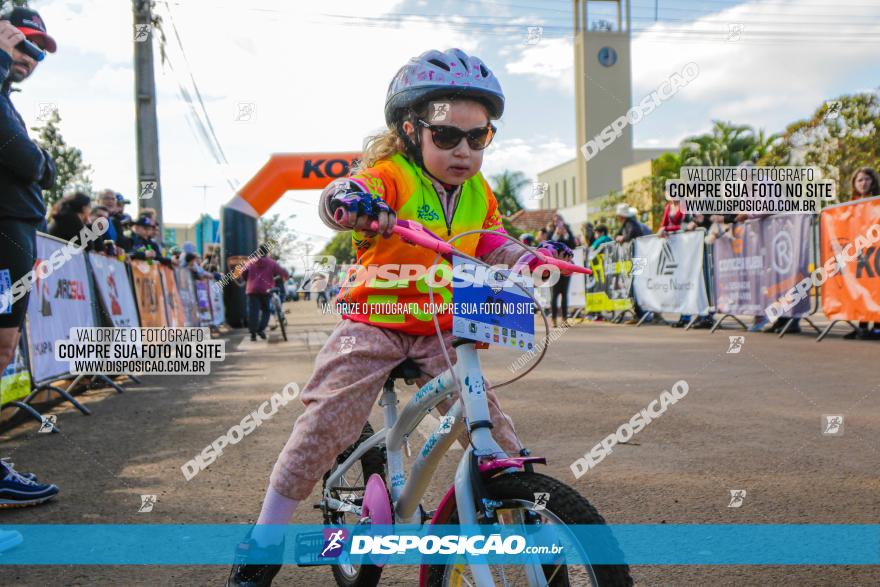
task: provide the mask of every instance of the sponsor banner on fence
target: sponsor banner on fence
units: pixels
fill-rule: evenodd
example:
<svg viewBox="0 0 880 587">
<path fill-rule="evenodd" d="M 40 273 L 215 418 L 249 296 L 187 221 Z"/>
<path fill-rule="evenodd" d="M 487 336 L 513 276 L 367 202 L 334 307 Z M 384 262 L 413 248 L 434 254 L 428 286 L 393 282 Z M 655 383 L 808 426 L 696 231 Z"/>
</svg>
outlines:
<svg viewBox="0 0 880 587">
<path fill-rule="evenodd" d="M 210 298 L 210 283 L 204 279 L 194 279 L 195 288 L 196 302 L 201 327 L 202 326 L 210 326 L 213 320 L 212 316 Z"/>
<path fill-rule="evenodd" d="M 806 215 L 776 215 L 736 224 L 732 232 L 719 237 L 713 244 L 714 280 L 717 310 L 723 313 L 745 315 L 763 315 L 766 307 L 780 297 L 809 273 L 811 242 L 811 217 Z M 802 316 L 810 312 L 810 300 L 805 298 L 786 314 L 793 316 Z"/>
<path fill-rule="evenodd" d="M 825 314 L 829 319 L 880 322 L 880 246 L 875 244 L 864 247 L 859 247 L 859 242 L 873 225 L 880 224 L 880 197 L 825 208 L 820 215 L 821 253 L 821 266 L 831 257 L 842 254 L 845 248 L 860 250 L 858 258 L 844 266 L 841 271 L 826 281 L 822 287 L 822 305 Z"/>
<path fill-rule="evenodd" d="M 740 224 L 736 224 L 731 232 L 726 232 L 713 242 L 714 281 L 717 310 L 725 314 L 754 315 L 761 315 L 765 306 L 761 292 L 761 277 L 764 265 L 764 255 L 761 249 L 761 233 L 759 221 L 750 221 Z"/>
<path fill-rule="evenodd" d="M 664 238 L 653 235 L 640 237 L 635 240 L 634 256 L 643 257 L 647 260 L 643 272 L 633 277 L 633 289 L 635 300 L 644 310 L 690 314 L 705 314 L 709 306 L 703 272 L 704 230 L 674 234 Z"/>
<path fill-rule="evenodd" d="M 178 292 L 183 306 L 185 325 L 191 327 L 200 326 L 200 323 L 196 301 L 194 284 L 191 271 L 187 268 L 179 267 L 174 267 L 174 272 L 176 279 Z"/>
<path fill-rule="evenodd" d="M 185 320 L 184 307 L 178 290 L 174 270 L 170 267 L 164 266 L 160 266 L 159 270 L 161 275 L 164 293 L 166 310 L 170 327 L 182 327 L 186 326 Z"/>
<path fill-rule="evenodd" d="M 26 397 L 31 392 L 31 378 L 28 370 L 24 346 L 24 338 L 21 337 L 17 346 L 13 358 L 0 375 L 0 405 Z"/>
<path fill-rule="evenodd" d="M 585 295 L 586 305 L 585 310 L 590 312 L 623 311 L 632 308 L 632 300 L 630 296 L 632 259 L 632 244 L 606 243 L 597 250 L 589 249 L 589 266 L 594 273 L 590 276 L 586 276 L 587 285 Z"/>
<path fill-rule="evenodd" d="M 213 325 L 218 326 L 225 322 L 225 314 L 222 296 L 222 290 L 220 287 L 216 287 L 216 283 L 211 283 L 210 291 L 211 299 L 211 305 L 213 313 Z"/>
<path fill-rule="evenodd" d="M 138 303 L 141 325 L 145 327 L 159 327 L 168 326 L 165 310 L 165 304 L 159 272 L 158 263 L 151 263 L 141 260 L 131 260 L 134 287 Z"/>
<path fill-rule="evenodd" d="M 69 258 L 66 262 L 54 265 L 54 271 L 48 272 L 40 267 L 53 253 L 64 248 L 68 243 L 38 232 L 36 241 L 37 249 L 34 284 L 30 294 L 27 311 L 28 321 L 28 339 L 32 375 L 35 382 L 41 382 L 68 374 L 68 364 L 54 359 L 54 341 L 65 338 L 71 327 L 97 327 L 93 304 L 95 300 L 90 285 L 85 257 L 79 249 L 68 249 Z"/>
<path fill-rule="evenodd" d="M 800 214 L 796 215 L 787 214 L 773 216 L 759 220 L 764 248 L 766 252 L 761 284 L 762 302 L 760 313 L 803 279 L 810 276 L 812 241 L 812 216 Z M 791 317 L 800 317 L 810 313 L 810 298 L 806 296 L 784 315 Z"/>
<path fill-rule="evenodd" d="M 94 253 L 89 253 L 89 259 L 94 275 L 98 293 L 115 327 L 136 327 L 140 325 L 134 296 L 125 263 L 117 259 Z"/>
</svg>

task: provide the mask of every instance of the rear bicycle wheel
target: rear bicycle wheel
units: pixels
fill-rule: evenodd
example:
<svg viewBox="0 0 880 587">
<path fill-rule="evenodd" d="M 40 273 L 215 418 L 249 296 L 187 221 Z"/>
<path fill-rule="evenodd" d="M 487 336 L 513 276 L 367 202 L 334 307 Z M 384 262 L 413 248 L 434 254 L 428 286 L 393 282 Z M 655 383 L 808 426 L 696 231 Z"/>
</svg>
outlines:
<svg viewBox="0 0 880 587">
<path fill-rule="evenodd" d="M 490 499 L 500 501 L 503 506 L 495 510 L 499 523 L 515 525 L 532 524 L 562 524 L 566 525 L 595 524 L 605 525 L 605 520 L 587 500 L 573 489 L 553 478 L 536 473 L 519 472 L 497 476 L 486 481 L 486 490 Z M 633 585 L 627 564 L 616 565 L 567 564 L 562 560 L 557 564 L 543 564 L 540 568 L 549 587 L 565 587 L 587 585 L 601 587 L 628 587 Z M 428 565 L 427 583 L 428 587 L 444 587 L 474 585 L 474 580 L 466 562 L 455 564 Z M 530 585 L 525 566 L 509 565 L 496 565 L 491 567 L 491 573 L 497 585 Z M 548 493 L 547 503 L 542 507 L 536 507 L 536 493 Z M 442 524 L 458 524 L 458 513 L 454 511 L 449 520 L 438 522 Z"/>
<path fill-rule="evenodd" d="M 327 487 L 327 479 L 354 451 L 362 443 L 375 433 L 368 421 L 364 426 L 361 435 L 358 440 L 337 456 L 335 466 L 323 476 L 323 494 L 329 493 L 334 498 L 352 505 L 362 506 L 366 483 L 372 474 L 379 474 L 385 481 L 385 458 L 381 450 L 375 446 L 362 455 L 360 462 L 351 466 L 333 487 Z M 335 582 L 342 587 L 374 587 L 378 584 L 383 568 L 372 565 L 339 564 L 331 567 Z M 323 509 L 324 523 L 328 525 L 357 525 L 361 519 L 350 510 L 329 510 L 325 505 Z"/>
</svg>

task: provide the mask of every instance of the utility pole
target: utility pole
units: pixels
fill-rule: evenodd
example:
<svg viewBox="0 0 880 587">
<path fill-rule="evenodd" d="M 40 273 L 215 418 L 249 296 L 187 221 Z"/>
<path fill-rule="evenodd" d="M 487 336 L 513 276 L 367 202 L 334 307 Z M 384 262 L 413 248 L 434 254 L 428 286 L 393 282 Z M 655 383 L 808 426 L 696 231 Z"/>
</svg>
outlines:
<svg viewBox="0 0 880 587">
<path fill-rule="evenodd" d="M 134 54 L 136 117 L 136 139 L 139 209 L 150 207 L 156 209 L 156 219 L 159 226 L 159 239 L 163 238 L 162 228 L 163 222 L 162 194 L 160 176 L 159 150 L 152 40 L 152 0 L 133 0 L 134 26 Z"/>
</svg>

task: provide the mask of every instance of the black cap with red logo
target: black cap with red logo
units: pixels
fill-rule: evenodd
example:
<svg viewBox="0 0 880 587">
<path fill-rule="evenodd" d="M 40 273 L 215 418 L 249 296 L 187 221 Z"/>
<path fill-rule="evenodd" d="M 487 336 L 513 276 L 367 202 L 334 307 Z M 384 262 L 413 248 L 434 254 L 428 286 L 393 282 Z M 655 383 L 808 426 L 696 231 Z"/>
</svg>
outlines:
<svg viewBox="0 0 880 587">
<path fill-rule="evenodd" d="M 54 39 L 47 33 L 45 24 L 37 11 L 28 8 L 20 7 L 15 7 L 8 16 L 8 19 L 11 24 L 19 29 L 28 39 L 47 51 L 53 54 L 57 49 L 57 45 Z"/>
</svg>

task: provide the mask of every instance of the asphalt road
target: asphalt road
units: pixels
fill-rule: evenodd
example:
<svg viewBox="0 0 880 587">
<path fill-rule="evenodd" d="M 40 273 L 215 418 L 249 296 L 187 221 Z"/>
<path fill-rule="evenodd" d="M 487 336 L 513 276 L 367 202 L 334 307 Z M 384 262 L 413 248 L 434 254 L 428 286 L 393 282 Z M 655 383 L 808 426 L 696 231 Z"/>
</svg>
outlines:
<svg viewBox="0 0 880 587">
<path fill-rule="evenodd" d="M 846 341 L 837 336 L 817 344 L 814 336 L 747 334 L 740 353 L 728 354 L 728 336 L 738 332 L 683 331 L 657 325 L 635 327 L 588 323 L 568 329 L 551 347 L 544 362 L 525 379 L 498 391 L 526 446 L 550 461 L 543 471 L 575 487 L 595 505 L 609 523 L 880 523 L 880 391 L 876 374 L 880 345 L 869 341 Z M 227 359 L 208 376 L 152 376 L 120 396 L 108 390 L 90 391 L 80 397 L 94 412 L 90 418 L 64 406 L 54 408 L 62 434 L 37 434 L 37 424 L 26 423 L 2 434 L 2 455 L 61 487 L 59 498 L 38 508 L 0 511 L 5 523 L 253 523 L 257 517 L 271 467 L 303 405 L 293 401 L 189 482 L 185 480 L 179 467 L 288 382 L 305 385 L 315 354 L 336 320 L 316 312 L 314 302 L 289 303 L 292 339 L 284 344 L 273 332 L 269 342 L 249 342 L 241 330 L 228 333 Z M 879 567 L 831 567 L 644 566 L 632 568 L 638 585 L 880 585 Z M 224 585 L 227 567 L 41 567 L 2 567 L 1 585 Z M 681 378 L 688 382 L 689 394 L 579 480 L 568 466 Z M 275 585 L 333 585 L 328 568 L 283 568 Z M 492 349 L 482 355 L 486 373 L 496 384 L 506 379 L 518 352 Z M 458 453 L 451 453 L 433 482 L 425 501 L 436 502 L 449 483 Z M 416 585 L 416 567 L 387 568 L 382 585 Z M 843 434 L 822 435 L 823 415 L 844 415 Z M 300 506 L 294 523 L 321 523 L 318 511 Z M 158 495 L 153 512 L 138 513 L 141 493 Z M 729 507 L 731 489 L 747 491 L 741 507 Z M 382 425 L 377 407 L 370 418 L 376 428 Z M 318 501 L 318 487 L 307 504 Z"/>
</svg>

